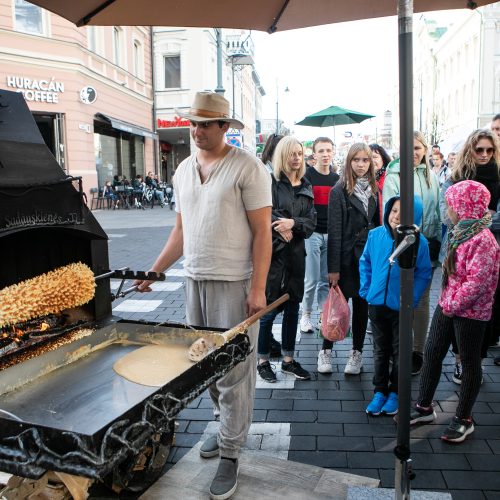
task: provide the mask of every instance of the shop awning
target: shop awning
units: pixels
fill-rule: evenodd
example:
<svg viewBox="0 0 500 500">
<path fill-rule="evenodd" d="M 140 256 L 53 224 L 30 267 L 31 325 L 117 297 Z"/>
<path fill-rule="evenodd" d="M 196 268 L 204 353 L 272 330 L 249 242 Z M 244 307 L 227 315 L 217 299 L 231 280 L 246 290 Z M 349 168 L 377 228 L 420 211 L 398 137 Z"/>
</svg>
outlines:
<svg viewBox="0 0 500 500">
<path fill-rule="evenodd" d="M 110 124 L 112 128 L 133 134 L 154 139 L 158 139 L 158 135 L 144 128 L 112 117 L 101 113 L 96 113 L 95 117 L 100 120 L 106 122 Z"/>
</svg>

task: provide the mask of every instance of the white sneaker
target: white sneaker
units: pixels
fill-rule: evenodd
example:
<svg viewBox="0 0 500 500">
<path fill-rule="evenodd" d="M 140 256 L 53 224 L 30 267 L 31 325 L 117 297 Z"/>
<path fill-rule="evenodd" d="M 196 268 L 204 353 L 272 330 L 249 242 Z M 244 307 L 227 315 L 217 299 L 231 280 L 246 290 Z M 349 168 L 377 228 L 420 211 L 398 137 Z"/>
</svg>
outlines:
<svg viewBox="0 0 500 500">
<path fill-rule="evenodd" d="M 318 372 L 323 373 L 332 373 L 332 370 L 333 371 L 331 362 L 332 356 L 332 352 L 329 348 L 328 350 L 320 350 L 318 356 Z"/>
<path fill-rule="evenodd" d="M 300 331 L 303 333 L 313 333 L 314 329 L 311 321 L 310 314 L 303 314 L 300 321 Z"/>
<path fill-rule="evenodd" d="M 352 350 L 344 371 L 345 374 L 355 375 L 359 374 L 363 365 L 362 353 L 356 350 Z"/>
<path fill-rule="evenodd" d="M 317 328 L 321 333 L 322 331 L 322 313 L 320 313 L 318 322 L 317 327 Z"/>
</svg>

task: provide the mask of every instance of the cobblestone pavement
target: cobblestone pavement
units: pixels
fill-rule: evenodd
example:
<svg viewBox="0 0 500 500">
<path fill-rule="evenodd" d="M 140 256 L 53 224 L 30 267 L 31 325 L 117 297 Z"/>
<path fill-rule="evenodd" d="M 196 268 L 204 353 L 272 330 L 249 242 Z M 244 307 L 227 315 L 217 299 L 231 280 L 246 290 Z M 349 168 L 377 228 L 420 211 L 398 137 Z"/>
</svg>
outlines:
<svg viewBox="0 0 500 500">
<path fill-rule="evenodd" d="M 253 424 L 247 447 L 300 462 L 381 479 L 381 487 L 394 487 L 394 457 L 392 451 L 395 445 L 396 427 L 390 417 L 369 417 L 364 410 L 372 395 L 373 355 L 371 336 L 367 335 L 363 354 L 364 364 L 361 375 L 345 376 L 343 371 L 350 348 L 350 338 L 335 345 L 332 375 L 318 374 L 316 364 L 322 338 L 316 333 L 312 335 L 301 334 L 297 343 L 297 360 L 315 375 L 311 381 L 298 381 L 279 372 L 279 360 L 275 360 L 279 381 L 275 384 L 257 383 Z M 444 427 L 452 416 L 456 405 L 459 387 L 452 382 L 453 360 L 451 354 L 446 358 L 443 373 L 436 394 L 436 409 L 438 416 L 436 423 L 415 428 L 411 433 L 412 458 L 416 475 L 411 488 L 451 492 L 455 500 L 500 499 L 500 369 L 491 362 L 496 350 L 492 350 L 484 365 L 484 381 L 474 408 L 476 430 L 462 445 L 444 444 L 439 438 Z M 147 270 L 162 248 L 175 220 L 175 213 L 155 206 L 154 210 L 138 211 L 110 210 L 93 212 L 109 235 L 110 264 L 112 269 L 128 266 L 135 270 Z M 115 315 L 128 319 L 181 322 L 185 321 L 182 266 L 179 261 L 168 273 L 167 282 L 156 284 L 153 293 L 135 294 L 113 304 Z M 209 396 L 205 393 L 179 414 L 175 446 L 170 453 L 169 463 L 176 463 L 200 438 L 216 431 Z M 439 288 L 439 273 L 435 275 L 430 302 L 436 304 Z M 412 384 L 414 398 L 418 388 L 418 377 L 413 377 Z M 275 330 L 279 338 L 279 325 Z"/>
</svg>

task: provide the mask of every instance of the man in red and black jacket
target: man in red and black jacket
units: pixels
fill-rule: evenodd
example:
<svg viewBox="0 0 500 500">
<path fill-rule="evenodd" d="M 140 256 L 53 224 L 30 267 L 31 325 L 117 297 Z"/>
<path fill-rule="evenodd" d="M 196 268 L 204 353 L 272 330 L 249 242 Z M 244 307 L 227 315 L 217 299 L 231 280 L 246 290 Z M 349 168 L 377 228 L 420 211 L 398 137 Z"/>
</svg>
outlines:
<svg viewBox="0 0 500 500">
<path fill-rule="evenodd" d="M 314 205 L 317 215 L 317 223 L 315 231 L 306 241 L 306 269 L 302 307 L 302 317 L 300 323 L 300 328 L 303 333 L 313 333 L 314 329 L 311 319 L 311 315 L 315 294 L 317 292 L 317 301 L 320 312 L 327 297 L 329 288 L 327 266 L 327 243 L 328 203 L 330 190 L 339 179 L 339 175 L 333 171 L 332 164 L 334 153 L 334 145 L 332 139 L 325 137 L 318 137 L 313 144 L 313 153 L 317 164 L 307 169 L 305 176 L 313 186 Z"/>
</svg>

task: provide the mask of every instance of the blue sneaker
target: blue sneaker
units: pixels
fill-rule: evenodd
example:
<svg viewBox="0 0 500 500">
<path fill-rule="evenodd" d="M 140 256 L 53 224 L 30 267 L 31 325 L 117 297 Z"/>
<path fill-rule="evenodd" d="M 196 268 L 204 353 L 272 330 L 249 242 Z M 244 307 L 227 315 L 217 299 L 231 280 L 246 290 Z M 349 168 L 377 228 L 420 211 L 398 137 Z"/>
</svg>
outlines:
<svg viewBox="0 0 500 500">
<path fill-rule="evenodd" d="M 390 392 L 381 410 L 382 413 L 388 415 L 395 415 L 398 411 L 398 394 L 393 392 Z"/>
<path fill-rule="evenodd" d="M 366 413 L 370 415 L 376 416 L 380 414 L 386 402 L 387 398 L 383 393 L 379 392 L 375 392 L 372 400 L 366 409 Z"/>
</svg>

